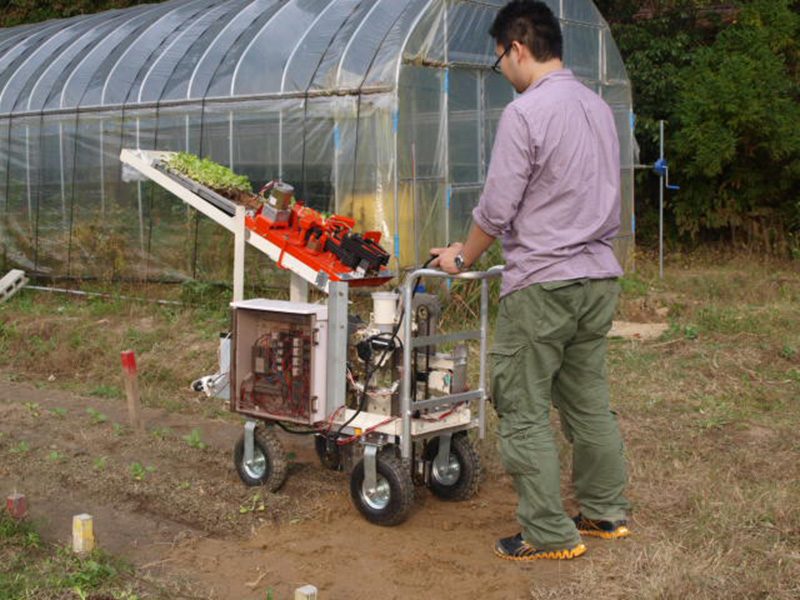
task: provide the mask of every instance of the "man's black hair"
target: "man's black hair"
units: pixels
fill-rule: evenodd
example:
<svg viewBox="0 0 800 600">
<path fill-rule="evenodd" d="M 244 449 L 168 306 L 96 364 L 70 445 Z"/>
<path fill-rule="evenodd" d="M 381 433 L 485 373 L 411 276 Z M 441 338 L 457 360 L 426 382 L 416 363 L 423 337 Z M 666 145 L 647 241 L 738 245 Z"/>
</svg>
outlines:
<svg viewBox="0 0 800 600">
<path fill-rule="evenodd" d="M 548 6 L 544 2 L 527 0 L 515 0 L 505 5 L 498 13 L 490 29 L 489 33 L 504 50 L 508 50 L 514 40 L 526 46 L 531 52 L 535 60 L 539 62 L 545 62 L 554 58 L 561 59 L 563 52 L 563 39 L 559 21 Z"/>
</svg>

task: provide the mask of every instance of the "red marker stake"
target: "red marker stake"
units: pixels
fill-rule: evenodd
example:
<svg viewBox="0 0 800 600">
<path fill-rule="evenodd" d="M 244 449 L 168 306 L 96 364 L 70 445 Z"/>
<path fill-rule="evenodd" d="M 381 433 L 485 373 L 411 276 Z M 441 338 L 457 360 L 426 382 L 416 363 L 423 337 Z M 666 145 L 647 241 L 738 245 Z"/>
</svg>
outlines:
<svg viewBox="0 0 800 600">
<path fill-rule="evenodd" d="M 122 351 L 121 356 L 122 370 L 124 379 L 129 413 L 129 417 L 131 425 L 138 430 L 143 431 L 144 429 L 141 413 L 140 394 L 138 380 L 138 375 L 134 351 Z"/>
<path fill-rule="evenodd" d="M 22 494 L 16 493 L 7 497 L 6 502 L 7 510 L 12 517 L 19 520 L 25 519 L 28 509 L 26 496 Z"/>
</svg>

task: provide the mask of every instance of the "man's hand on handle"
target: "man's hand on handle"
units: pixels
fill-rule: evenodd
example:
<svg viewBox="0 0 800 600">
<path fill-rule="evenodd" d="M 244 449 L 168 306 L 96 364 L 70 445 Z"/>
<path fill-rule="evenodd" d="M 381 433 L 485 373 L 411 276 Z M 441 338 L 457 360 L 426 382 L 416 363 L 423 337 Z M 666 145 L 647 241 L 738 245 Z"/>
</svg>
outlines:
<svg viewBox="0 0 800 600">
<path fill-rule="evenodd" d="M 445 248 L 430 248 L 430 254 L 437 257 L 428 265 L 432 268 L 438 268 L 450 274 L 458 274 L 461 272 L 455 264 L 455 258 L 462 250 L 464 244 L 457 242 Z"/>
</svg>

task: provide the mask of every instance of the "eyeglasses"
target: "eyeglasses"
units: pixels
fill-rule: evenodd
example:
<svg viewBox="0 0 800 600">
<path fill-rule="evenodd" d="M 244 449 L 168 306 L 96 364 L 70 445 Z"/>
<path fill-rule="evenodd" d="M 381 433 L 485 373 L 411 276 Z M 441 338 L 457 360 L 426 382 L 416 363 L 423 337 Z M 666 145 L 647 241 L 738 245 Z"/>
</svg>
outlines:
<svg viewBox="0 0 800 600">
<path fill-rule="evenodd" d="M 513 46 L 510 45 L 496 61 L 492 67 L 492 69 L 495 73 L 502 74 L 501 67 L 500 69 L 500 64 L 502 60 L 509 52 Z"/>
</svg>

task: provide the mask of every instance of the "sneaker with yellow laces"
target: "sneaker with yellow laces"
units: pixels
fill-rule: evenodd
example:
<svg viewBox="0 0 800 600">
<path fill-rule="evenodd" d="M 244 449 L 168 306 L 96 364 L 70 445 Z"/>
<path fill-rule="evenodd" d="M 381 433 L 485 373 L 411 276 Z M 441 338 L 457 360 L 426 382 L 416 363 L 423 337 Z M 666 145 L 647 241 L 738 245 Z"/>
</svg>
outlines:
<svg viewBox="0 0 800 600">
<path fill-rule="evenodd" d="M 586 552 L 586 547 L 582 542 L 570 548 L 559 550 L 539 550 L 523 539 L 521 533 L 514 536 L 502 538 L 495 543 L 494 551 L 497 556 L 505 560 L 520 561 L 529 561 L 541 559 L 568 560 L 578 557 Z"/>
</svg>

